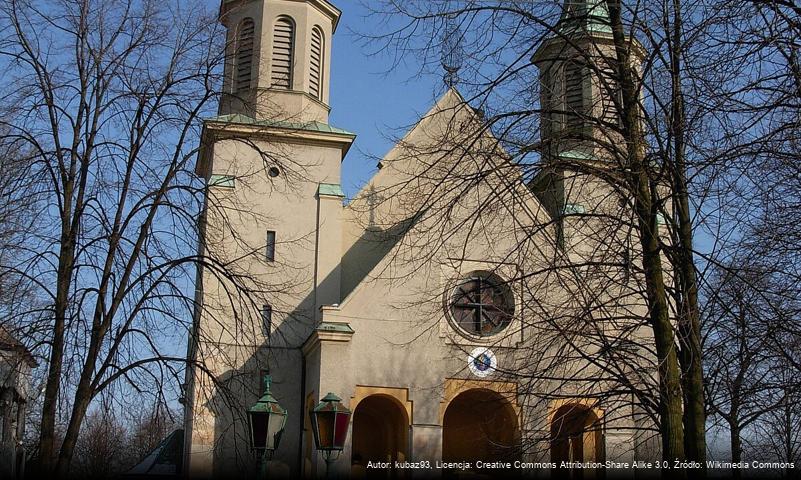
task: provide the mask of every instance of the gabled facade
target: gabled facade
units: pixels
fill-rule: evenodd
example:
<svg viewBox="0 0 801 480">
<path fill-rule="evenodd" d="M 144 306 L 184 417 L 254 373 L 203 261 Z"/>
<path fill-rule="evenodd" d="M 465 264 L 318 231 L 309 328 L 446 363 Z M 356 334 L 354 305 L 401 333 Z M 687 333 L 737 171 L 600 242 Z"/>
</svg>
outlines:
<svg viewBox="0 0 801 480">
<path fill-rule="evenodd" d="M 254 466 L 243 411 L 258 399 L 264 372 L 273 377 L 272 394 L 289 412 L 286 428 L 270 467 L 271 476 L 320 477 L 326 467 L 314 448 L 308 411 L 328 392 L 335 392 L 354 413 L 345 451 L 333 467 L 341 474 L 363 476 L 368 462 L 465 460 L 546 462 L 555 459 L 575 460 L 632 459 L 637 448 L 631 415 L 606 419 L 603 407 L 577 385 L 558 393 L 533 391 L 526 385 L 525 364 L 540 335 L 533 320 L 549 314 L 547 305 L 566 295 L 563 287 L 547 278 L 529 279 L 525 272 L 544 271 L 567 250 L 583 256 L 580 228 L 569 235 L 578 248 L 566 248 L 564 215 L 567 204 L 606 209 L 596 190 L 565 188 L 568 169 L 554 161 L 548 177 L 527 186 L 491 134 L 465 141 L 464 132 L 475 131 L 483 118 L 451 87 L 381 162 L 379 171 L 348 204 L 344 202 L 339 168 L 356 135 L 328 124 L 330 47 L 340 12 L 326 0 L 224 0 L 220 17 L 228 30 L 229 58 L 220 117 L 207 120 L 198 172 L 207 179 L 213 207 L 204 211 L 201 252 L 221 260 L 230 274 L 242 271 L 249 301 L 233 303 L 218 267 L 202 269 L 198 275 L 198 309 L 189 348 L 190 358 L 202 358 L 208 370 L 187 372 L 184 469 L 190 477 L 228 476 Z M 534 60 L 563 76 L 567 63 L 552 54 L 560 47 L 546 45 Z M 575 29 L 588 45 L 602 44 L 605 33 L 570 24 L 569 8 L 564 28 Z M 550 156 L 594 154 L 566 136 L 570 147 L 558 146 Z M 544 140 L 556 145 L 560 126 L 546 128 Z M 544 73 L 543 91 L 558 91 L 550 73 Z M 501 190 L 505 197 L 492 208 L 481 207 Z M 544 100 L 547 104 L 568 96 L 566 92 Z M 582 95 L 594 96 L 589 82 Z"/>
</svg>

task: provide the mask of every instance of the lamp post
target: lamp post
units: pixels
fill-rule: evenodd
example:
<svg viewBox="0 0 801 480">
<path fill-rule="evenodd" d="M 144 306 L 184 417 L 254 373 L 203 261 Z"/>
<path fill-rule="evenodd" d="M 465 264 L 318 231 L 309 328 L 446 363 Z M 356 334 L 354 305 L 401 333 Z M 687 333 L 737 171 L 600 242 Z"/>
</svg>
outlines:
<svg viewBox="0 0 801 480">
<path fill-rule="evenodd" d="M 251 447 L 260 457 L 260 475 L 263 479 L 266 475 L 267 463 L 278 446 L 286 423 L 287 412 L 271 394 L 270 389 L 272 380 L 270 375 L 265 375 L 263 380 L 264 384 L 264 391 L 262 397 L 247 411 L 249 427 Z"/>
<path fill-rule="evenodd" d="M 316 407 L 309 412 L 311 420 L 316 449 L 322 452 L 326 465 L 326 478 L 329 478 L 331 464 L 337 460 L 344 447 L 347 436 L 349 423 L 351 415 L 351 411 L 341 403 L 341 399 L 334 394 L 329 392 Z"/>
</svg>

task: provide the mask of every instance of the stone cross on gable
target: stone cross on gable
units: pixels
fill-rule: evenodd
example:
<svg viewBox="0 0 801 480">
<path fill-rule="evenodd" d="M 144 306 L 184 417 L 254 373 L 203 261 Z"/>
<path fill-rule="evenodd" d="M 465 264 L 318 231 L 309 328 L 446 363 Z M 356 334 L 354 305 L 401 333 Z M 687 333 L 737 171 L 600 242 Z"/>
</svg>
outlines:
<svg viewBox="0 0 801 480">
<path fill-rule="evenodd" d="M 368 224 L 369 227 L 375 227 L 376 223 L 375 212 L 377 207 L 385 198 L 378 192 L 376 190 L 374 185 L 371 185 L 366 195 L 366 201 L 368 205 L 369 209 L 369 213 Z"/>
</svg>

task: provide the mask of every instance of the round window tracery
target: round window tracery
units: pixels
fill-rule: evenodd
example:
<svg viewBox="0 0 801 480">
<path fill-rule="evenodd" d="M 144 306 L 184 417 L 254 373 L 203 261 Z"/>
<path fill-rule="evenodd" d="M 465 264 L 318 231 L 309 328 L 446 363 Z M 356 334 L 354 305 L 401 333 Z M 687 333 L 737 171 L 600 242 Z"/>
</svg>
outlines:
<svg viewBox="0 0 801 480">
<path fill-rule="evenodd" d="M 510 323 L 514 313 L 514 302 L 511 290 L 507 284 L 496 275 L 483 272 L 478 272 L 472 274 L 461 281 L 454 289 L 451 295 L 449 308 L 452 317 L 457 326 L 470 335 L 482 337 L 487 337 L 497 334 L 506 328 Z"/>
</svg>

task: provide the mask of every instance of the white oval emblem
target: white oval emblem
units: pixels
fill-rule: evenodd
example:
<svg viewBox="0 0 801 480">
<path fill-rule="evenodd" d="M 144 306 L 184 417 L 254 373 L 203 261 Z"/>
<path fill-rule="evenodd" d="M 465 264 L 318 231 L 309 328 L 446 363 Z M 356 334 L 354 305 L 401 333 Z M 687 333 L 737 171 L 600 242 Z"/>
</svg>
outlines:
<svg viewBox="0 0 801 480">
<path fill-rule="evenodd" d="M 497 360 L 495 354 L 490 349 L 483 347 L 478 347 L 473 349 L 468 356 L 468 367 L 473 374 L 479 377 L 485 377 L 493 373 L 497 367 Z"/>
</svg>

